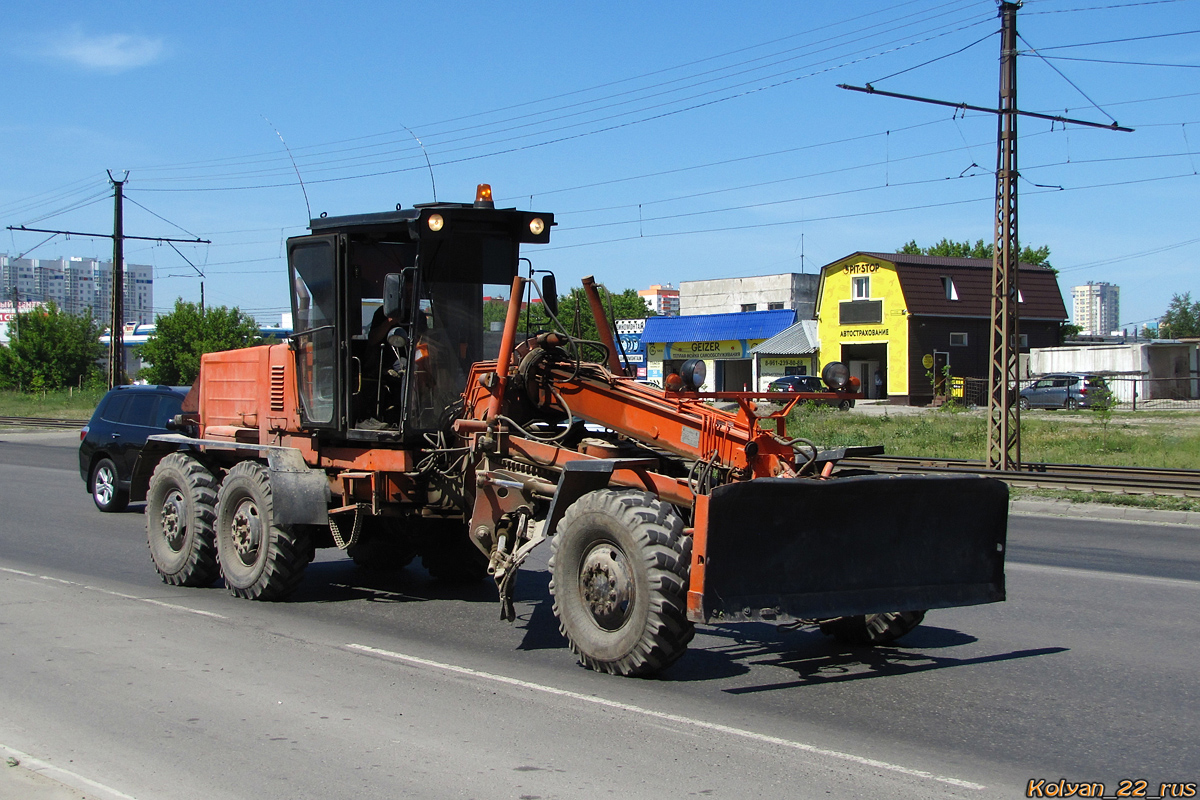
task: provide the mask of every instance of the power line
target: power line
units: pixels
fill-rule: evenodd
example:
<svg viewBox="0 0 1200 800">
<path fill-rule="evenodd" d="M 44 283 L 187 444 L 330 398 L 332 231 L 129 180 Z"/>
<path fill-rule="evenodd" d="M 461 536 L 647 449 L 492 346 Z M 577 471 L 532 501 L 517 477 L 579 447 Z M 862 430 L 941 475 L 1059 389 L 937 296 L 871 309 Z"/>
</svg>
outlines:
<svg viewBox="0 0 1200 800">
<path fill-rule="evenodd" d="M 1076 48 L 1137 41 L 1143 41 L 1178 36 L 1200 34 L 1200 30 L 1189 30 L 1142 36 L 1115 39 L 1092 42 L 1079 43 L 1046 47 L 1039 49 L 1043 51 Z M 1026 52 L 1024 51 L 1017 51 L 1020 53 Z"/>
<path fill-rule="evenodd" d="M 607 95 L 583 102 L 591 104 L 646 91 L 711 73 L 720 70 L 729 70 L 775 56 L 848 37 L 861 40 L 865 32 L 882 27 L 888 32 L 921 23 L 920 15 L 956 6 L 971 6 L 971 3 L 951 2 L 941 4 L 926 11 L 914 12 L 906 8 L 901 15 L 875 24 L 771 54 L 671 80 Z M 698 65 L 841 25 L 856 22 L 864 17 L 859 16 L 808 31 L 790 35 L 748 47 L 623 79 L 540 99 L 416 126 L 426 128 L 482 117 L 562 99 Z M 145 167 L 142 171 L 154 171 L 201 167 L 266 156 L 264 159 L 244 163 L 280 163 L 284 160 L 275 151 L 180 164 Z M 295 148 L 296 152 L 320 150 L 342 144 L 387 136 L 402 136 L 399 140 L 363 146 L 369 148 L 409 142 L 399 129 L 384 132 Z M 581 103 L 567 105 L 473 126 L 493 125 L 540 116 L 576 107 Z M 328 153 L 348 152 L 357 148 L 345 148 Z M 884 12 L 887 8 L 864 15 L 870 17 Z M 438 131 L 435 136 L 445 135 L 454 131 Z M 907 25 L 897 26 L 895 22 L 909 20 Z M 956 9 L 937 16 L 955 13 Z"/>
<path fill-rule="evenodd" d="M 1059 9 L 1039 11 L 1026 11 L 1024 15 L 1039 14 L 1068 13 L 1086 11 L 1120 9 L 1145 6 L 1158 5 L 1179 2 L 1183 2 L 1186 0 L 1142 0 L 1142 2 L 1138 2 L 1074 8 L 1068 9 Z"/>
<path fill-rule="evenodd" d="M 841 214 L 761 223 L 740 223 L 734 227 L 726 226 L 710 228 L 653 233 L 645 233 L 567 245 L 548 246 L 539 249 L 544 252 L 637 240 L 710 233 L 718 233 L 793 225 L 902 212 L 922 210 L 994 200 L 994 196 L 988 196 L 937 203 Z M 1101 183 L 1049 190 L 1027 192 L 1026 195 L 1038 195 L 1061 191 L 1090 191 L 1096 189 L 1197 177 L 1193 172 L 1180 174 L 1106 183 Z"/>
<path fill-rule="evenodd" d="M 1040 56 L 1044 61 L 1055 60 L 1106 64 L 1157 67 L 1192 68 L 1200 68 L 1200 65 L 1162 63 L 1126 61 L 1058 56 Z"/>
<path fill-rule="evenodd" d="M 466 141 L 462 138 L 442 143 L 444 154 L 484 148 L 565 131 L 580 127 L 650 112 L 683 102 L 698 101 L 691 105 L 598 128 L 530 144 L 519 145 L 487 153 L 441 160 L 438 166 L 531 149 L 598 134 L 675 115 L 780 87 L 794 82 L 875 58 L 983 24 L 991 19 L 986 17 L 951 30 L 930 34 L 928 38 L 915 41 L 896 40 L 904 43 L 886 50 L 879 51 L 863 48 L 846 56 L 849 60 L 809 72 L 796 75 L 801 69 L 810 69 L 828 63 L 831 59 L 761 77 L 730 86 L 709 90 L 600 118 L 500 139 L 448 148 L 443 145 Z M 281 176 L 287 173 L 286 168 L 199 176 L 165 177 L 151 180 L 159 182 L 173 182 Z M 289 182 L 246 186 L 202 187 L 184 189 L 150 188 L 143 187 L 142 191 L 200 191 L 280 188 L 295 185 Z M 402 167 L 396 169 L 308 181 L 312 183 L 323 183 L 382 176 L 408 171 L 420 167 Z M 389 158 L 359 165 L 360 167 L 409 160 L 417 156 L 398 158 Z M 316 172 L 341 170 L 351 167 L 327 167 Z M 743 89 L 717 98 L 710 96 Z M 762 85 L 760 81 L 778 79 L 773 83 Z M 311 163 L 306 169 L 313 171 Z M 377 157 L 373 155 L 356 159 Z"/>
</svg>

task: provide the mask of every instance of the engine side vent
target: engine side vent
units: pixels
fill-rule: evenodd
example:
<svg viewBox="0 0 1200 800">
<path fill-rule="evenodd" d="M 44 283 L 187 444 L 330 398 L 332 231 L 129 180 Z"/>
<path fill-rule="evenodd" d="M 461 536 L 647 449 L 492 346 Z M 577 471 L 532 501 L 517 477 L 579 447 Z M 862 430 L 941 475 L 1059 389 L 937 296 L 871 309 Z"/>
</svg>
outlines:
<svg viewBox="0 0 1200 800">
<path fill-rule="evenodd" d="M 270 373 L 270 410 L 277 412 L 281 412 L 285 411 L 285 365 L 272 365 Z"/>
</svg>

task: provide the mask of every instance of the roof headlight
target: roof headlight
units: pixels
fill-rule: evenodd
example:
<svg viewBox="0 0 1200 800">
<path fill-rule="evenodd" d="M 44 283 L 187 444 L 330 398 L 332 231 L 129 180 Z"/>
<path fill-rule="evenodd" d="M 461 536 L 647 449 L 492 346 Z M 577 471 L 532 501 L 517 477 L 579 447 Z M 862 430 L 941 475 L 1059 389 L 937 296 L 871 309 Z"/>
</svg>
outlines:
<svg viewBox="0 0 1200 800">
<path fill-rule="evenodd" d="M 443 216 L 435 213 L 429 216 L 427 222 L 429 229 L 433 232 L 439 232 L 444 226 L 445 222 Z"/>
<path fill-rule="evenodd" d="M 700 359 L 689 359 L 681 365 L 680 372 L 685 388 L 692 391 L 699 391 L 704 384 L 707 376 L 707 368 L 705 362 Z"/>
<path fill-rule="evenodd" d="M 545 223 L 543 219 L 539 217 L 533 217 L 529 223 L 529 228 L 532 234 L 536 236 L 542 234 L 545 229 Z"/>
</svg>

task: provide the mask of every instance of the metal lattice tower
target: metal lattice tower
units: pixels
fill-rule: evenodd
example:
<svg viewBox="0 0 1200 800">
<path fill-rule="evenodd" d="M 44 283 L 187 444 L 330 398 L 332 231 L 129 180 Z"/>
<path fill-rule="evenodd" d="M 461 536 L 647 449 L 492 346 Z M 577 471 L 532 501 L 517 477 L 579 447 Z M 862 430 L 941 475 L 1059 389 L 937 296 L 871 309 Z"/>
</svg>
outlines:
<svg viewBox="0 0 1200 800">
<path fill-rule="evenodd" d="M 1017 112 L 1016 84 L 1017 44 L 1016 13 L 1021 3 L 1000 2 L 1000 13 L 1002 21 L 1000 94 L 999 98 L 996 208 L 992 282 L 991 314 L 992 324 L 987 462 L 989 467 L 1002 470 L 1020 470 L 1019 347 L 1019 258 L 1017 220 Z"/>
</svg>

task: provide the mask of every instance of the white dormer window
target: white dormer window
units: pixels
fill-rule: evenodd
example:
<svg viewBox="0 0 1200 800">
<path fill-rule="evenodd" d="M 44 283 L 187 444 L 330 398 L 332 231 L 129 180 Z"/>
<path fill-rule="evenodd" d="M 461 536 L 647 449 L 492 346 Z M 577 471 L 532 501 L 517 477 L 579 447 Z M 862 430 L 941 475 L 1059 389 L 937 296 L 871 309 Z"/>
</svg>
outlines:
<svg viewBox="0 0 1200 800">
<path fill-rule="evenodd" d="M 945 297 L 949 300 L 955 301 L 960 300 L 952 278 L 947 276 L 942 276 L 941 280 Z"/>
<path fill-rule="evenodd" d="M 852 278 L 852 299 L 856 300 L 869 299 L 870 295 L 870 280 L 869 276 L 863 276 Z"/>
</svg>

